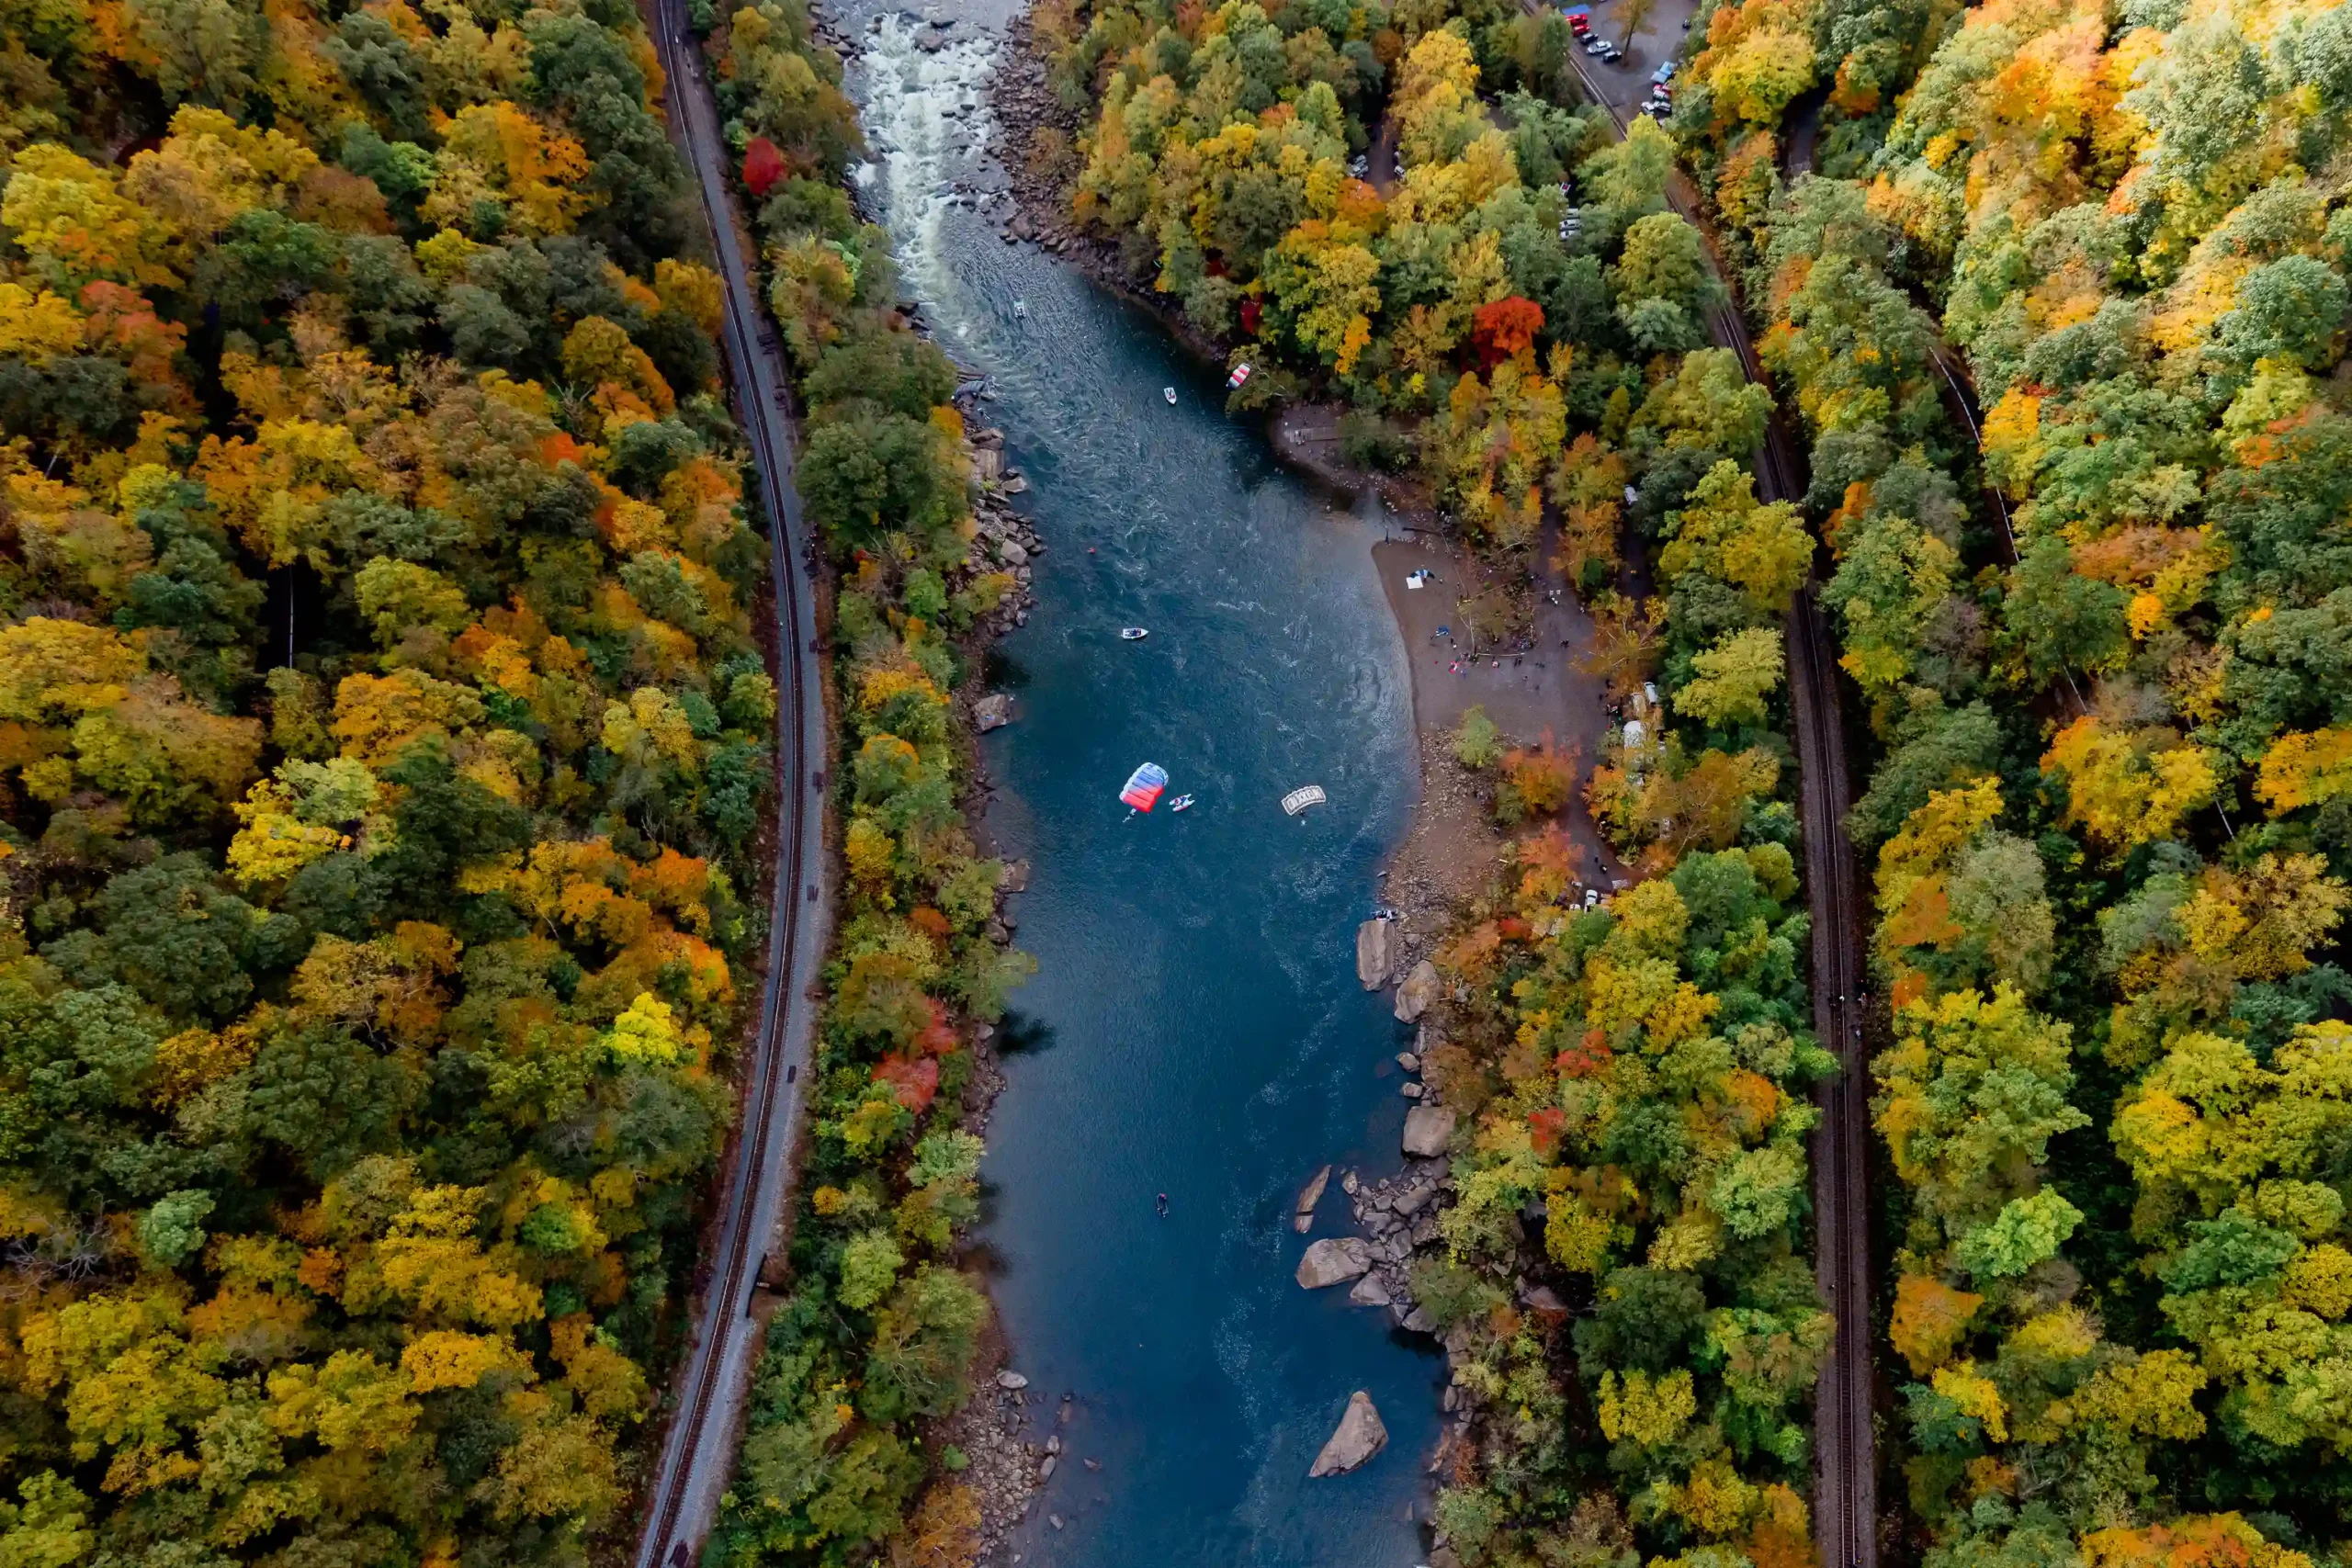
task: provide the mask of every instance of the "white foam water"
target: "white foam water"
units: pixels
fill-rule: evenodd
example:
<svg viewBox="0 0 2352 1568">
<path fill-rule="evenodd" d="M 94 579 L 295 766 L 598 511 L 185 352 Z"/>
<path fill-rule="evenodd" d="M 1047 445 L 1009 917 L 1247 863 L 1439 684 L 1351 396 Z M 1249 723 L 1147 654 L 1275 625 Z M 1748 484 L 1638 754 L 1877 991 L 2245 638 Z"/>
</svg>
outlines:
<svg viewBox="0 0 2352 1568">
<path fill-rule="evenodd" d="M 867 141 L 876 160 L 854 171 L 860 188 L 872 193 L 879 186 L 880 217 L 891 234 L 899 266 L 918 296 L 941 305 L 958 299 L 942 241 L 942 223 L 960 199 L 955 186 L 982 172 L 993 141 L 995 126 L 987 91 L 998 58 L 998 39 L 977 29 L 962 28 L 933 51 L 918 47 L 919 27 L 899 13 L 883 16 L 853 66 L 851 88 L 859 104 Z"/>
</svg>

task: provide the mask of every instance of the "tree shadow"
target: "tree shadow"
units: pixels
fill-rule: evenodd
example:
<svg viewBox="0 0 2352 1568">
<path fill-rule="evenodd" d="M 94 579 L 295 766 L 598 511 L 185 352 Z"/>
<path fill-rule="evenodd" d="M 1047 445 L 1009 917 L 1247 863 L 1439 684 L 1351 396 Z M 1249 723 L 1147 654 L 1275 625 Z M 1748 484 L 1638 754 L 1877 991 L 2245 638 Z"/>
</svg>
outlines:
<svg viewBox="0 0 2352 1568">
<path fill-rule="evenodd" d="M 967 1243 L 955 1256 L 956 1266 L 961 1270 L 980 1275 L 984 1279 L 992 1281 L 1008 1277 L 1011 1271 L 1009 1260 L 993 1243 L 986 1240 L 977 1240 Z M 994 1215 L 989 1198 L 989 1189 L 984 1186 L 978 1224 L 983 1226 L 992 1222 Z"/>
<path fill-rule="evenodd" d="M 983 651 L 981 658 L 982 684 L 989 691 L 1016 691 L 1024 689 L 1031 683 L 1032 676 L 1026 665 L 1007 653 L 1001 644 L 993 644 Z"/>
<path fill-rule="evenodd" d="M 1000 1057 L 1038 1055 L 1051 1048 L 1057 1042 L 1057 1032 L 1054 1026 L 1041 1019 L 1008 1010 L 999 1024 L 992 1048 Z"/>
</svg>

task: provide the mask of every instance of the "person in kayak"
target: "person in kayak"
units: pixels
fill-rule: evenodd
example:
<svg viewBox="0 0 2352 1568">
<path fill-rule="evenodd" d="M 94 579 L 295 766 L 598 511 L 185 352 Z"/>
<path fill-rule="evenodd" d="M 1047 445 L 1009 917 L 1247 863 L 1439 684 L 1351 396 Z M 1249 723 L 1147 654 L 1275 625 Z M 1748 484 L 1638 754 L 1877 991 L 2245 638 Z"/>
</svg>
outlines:
<svg viewBox="0 0 2352 1568">
<path fill-rule="evenodd" d="M 1170 1199 L 1168 1194 L 1164 1191 L 1158 1194 L 1156 1204 L 1156 1213 L 1162 1217 L 1166 1217 L 1170 1212 Z"/>
</svg>

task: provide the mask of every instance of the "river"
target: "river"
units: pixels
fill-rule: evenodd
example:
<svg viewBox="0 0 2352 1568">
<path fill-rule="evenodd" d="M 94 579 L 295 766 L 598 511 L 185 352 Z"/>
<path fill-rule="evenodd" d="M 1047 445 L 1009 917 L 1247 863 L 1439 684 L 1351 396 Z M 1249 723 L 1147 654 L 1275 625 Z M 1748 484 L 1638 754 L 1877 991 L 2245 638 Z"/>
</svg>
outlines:
<svg viewBox="0 0 2352 1568">
<path fill-rule="evenodd" d="M 1326 1161 L 1385 1175 L 1399 1165 L 1401 1027 L 1353 979 L 1352 931 L 1376 903 L 1379 868 L 1405 829 L 1416 786 L 1406 655 L 1369 558 L 1380 519 L 1335 508 L 1274 467 L 1255 427 L 1227 419 L 1220 377 L 1182 359 L 1151 321 L 1044 253 L 998 239 L 1006 204 L 978 212 L 951 191 L 959 179 L 990 185 L 985 85 L 1004 16 L 961 6 L 947 48 L 921 51 L 902 12 L 834 11 L 867 51 L 850 74 L 871 142 L 866 203 L 892 230 L 904 282 L 953 355 L 992 379 L 987 412 L 1032 487 L 1022 501 L 1050 549 L 1036 564 L 1037 610 L 994 658 L 990 682 L 1017 694 L 1018 722 L 983 742 L 997 793 L 986 825 L 1003 853 L 1032 860 L 1031 891 L 1016 901 L 1020 942 L 1042 965 L 1008 1020 L 1007 1084 L 990 1126 L 979 1253 L 1041 1431 L 1068 1393 L 1067 1456 L 1002 1561 L 1136 1568 L 1164 1562 L 1398 1568 L 1419 1562 L 1443 1360 L 1335 1289 L 1310 1295 L 1291 1279 L 1304 1242 L 1288 1224 L 1295 1192 Z M 1391 1434 L 1389 1450 L 1351 1476 L 1309 1482 L 1311 1461 L 1355 1389 L 1370 1392 Z M 1114 795 L 1130 769 L 1156 760 L 1197 808 L 1130 818 Z M 1277 805 L 1286 789 L 1313 782 L 1331 804 L 1295 822 Z M 1335 1180 L 1316 1235 L 1337 1235 L 1348 1217 Z M 1148 626 L 1148 641 L 1121 642 L 1124 625 Z"/>
</svg>

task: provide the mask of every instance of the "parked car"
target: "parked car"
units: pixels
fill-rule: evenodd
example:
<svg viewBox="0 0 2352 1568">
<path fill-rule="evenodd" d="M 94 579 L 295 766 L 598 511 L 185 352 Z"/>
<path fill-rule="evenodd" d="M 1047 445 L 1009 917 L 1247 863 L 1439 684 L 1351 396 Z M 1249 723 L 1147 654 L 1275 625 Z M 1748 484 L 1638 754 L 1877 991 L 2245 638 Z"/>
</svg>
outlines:
<svg viewBox="0 0 2352 1568">
<path fill-rule="evenodd" d="M 1368 156 L 1362 154 L 1358 154 L 1350 160 L 1347 167 L 1349 175 L 1352 177 L 1362 179 L 1368 171 Z"/>
<path fill-rule="evenodd" d="M 1584 51 L 1589 56 L 1601 56 L 1612 47 L 1603 39 L 1595 36 L 1588 39 L 1584 44 Z"/>
<path fill-rule="evenodd" d="M 1650 78 L 1653 83 L 1662 86 L 1670 81 L 1675 72 L 1674 63 L 1670 61 L 1660 64 Z"/>
<path fill-rule="evenodd" d="M 1590 22 L 1585 16 L 1577 15 L 1568 17 L 1572 32 L 1580 38 L 1589 35 L 1590 31 Z"/>
<path fill-rule="evenodd" d="M 1604 63 L 1614 64 L 1622 62 L 1625 59 L 1624 50 L 1611 44 L 1603 51 L 1600 57 Z"/>
</svg>

